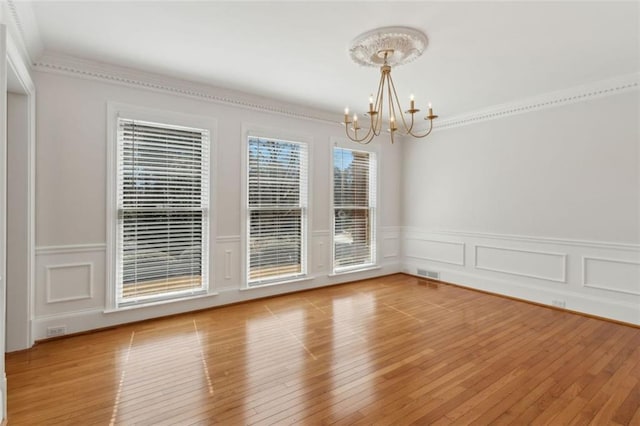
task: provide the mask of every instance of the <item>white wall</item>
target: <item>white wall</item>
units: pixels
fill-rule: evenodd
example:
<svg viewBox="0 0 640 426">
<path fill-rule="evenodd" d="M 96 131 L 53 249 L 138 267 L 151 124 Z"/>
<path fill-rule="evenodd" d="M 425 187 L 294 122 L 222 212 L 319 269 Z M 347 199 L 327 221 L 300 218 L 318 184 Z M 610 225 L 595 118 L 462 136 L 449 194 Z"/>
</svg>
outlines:
<svg viewBox="0 0 640 426">
<path fill-rule="evenodd" d="M 28 101 L 26 95 L 11 93 L 7 93 L 7 257 L 7 303 L 6 326 L 6 351 L 9 352 L 29 347 L 30 325 L 29 319 L 30 305 L 28 286 L 29 250 L 28 243 L 29 227 L 28 199 L 29 195 L 27 174 L 29 158 L 28 148 L 29 144 L 28 135 Z"/>
<path fill-rule="evenodd" d="M 7 42 L 8 37 L 7 28 L 5 24 L 4 8 L 0 8 L 0 353 L 5 353 L 6 318 L 5 320 L 6 309 L 6 174 L 7 116 L 7 62 L 8 57 Z M 4 357 L 0 357 L 0 416 L 3 423 L 6 418 L 7 386 Z"/>
<path fill-rule="evenodd" d="M 418 267 L 440 272 L 442 280 L 547 304 L 565 305 L 569 309 L 640 324 L 640 172 L 639 95 L 637 89 L 603 97 L 585 96 L 585 100 L 438 131 L 425 143 L 406 143 L 403 155 L 403 250 L 405 271 L 415 274 Z"/>
<path fill-rule="evenodd" d="M 181 95 L 170 93 L 165 83 L 145 85 L 137 75 L 112 78 L 96 64 L 79 63 L 91 71 L 79 73 L 61 65 L 34 72 L 37 89 L 37 163 L 36 272 L 33 338 L 45 339 L 47 327 L 66 326 L 69 333 L 153 317 L 400 271 L 416 274 L 417 267 L 439 272 L 443 280 L 547 304 L 564 304 L 566 308 L 640 324 L 640 231 L 638 101 L 637 83 L 617 85 L 626 90 L 594 89 L 586 96 L 564 96 L 561 101 L 540 101 L 534 108 L 522 107 L 527 113 L 503 116 L 497 119 L 436 131 L 428 139 L 391 144 L 384 138 L 380 139 L 379 259 L 382 269 L 337 277 L 330 277 L 330 137 L 342 137 L 342 128 L 338 124 L 271 112 L 246 102 L 247 108 L 186 91 Z M 105 314 L 105 234 L 107 105 L 108 101 L 214 118 L 218 124 L 213 216 L 211 281 L 217 296 Z M 242 127 L 245 123 L 309 135 L 313 138 L 311 169 L 312 198 L 309 249 L 311 281 L 243 291 L 240 261 L 241 233 L 240 184 Z"/>
<path fill-rule="evenodd" d="M 380 146 L 382 184 L 380 198 L 380 258 L 382 266 L 379 270 L 330 278 L 330 239 L 329 182 L 332 165 L 330 157 L 330 137 L 342 137 L 343 129 L 339 124 L 291 117 L 280 114 L 184 96 L 96 79 L 86 79 L 55 72 L 35 72 L 34 76 L 38 97 L 37 110 L 36 247 L 36 274 L 34 336 L 36 340 L 45 338 L 47 327 L 66 326 L 69 333 L 295 290 L 320 286 L 399 271 L 399 243 L 400 209 L 399 196 L 401 147 L 385 142 Z M 211 278 L 218 296 L 105 314 L 106 167 L 107 105 L 109 101 L 187 114 L 212 117 L 217 120 L 216 161 L 213 165 L 215 186 L 211 247 L 214 257 Z M 309 135 L 313 138 L 311 165 L 312 202 L 310 219 L 309 272 L 315 278 L 308 282 L 241 291 L 240 238 L 243 219 L 240 214 L 242 129 L 244 123 Z"/>
</svg>

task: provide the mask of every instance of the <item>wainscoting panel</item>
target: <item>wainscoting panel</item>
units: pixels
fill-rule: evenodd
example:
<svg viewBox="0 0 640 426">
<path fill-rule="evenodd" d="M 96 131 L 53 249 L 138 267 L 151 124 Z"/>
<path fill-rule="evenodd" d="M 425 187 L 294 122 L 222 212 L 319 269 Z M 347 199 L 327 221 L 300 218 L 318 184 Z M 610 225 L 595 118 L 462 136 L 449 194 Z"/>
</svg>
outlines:
<svg viewBox="0 0 640 426">
<path fill-rule="evenodd" d="M 435 231 L 413 228 L 405 228 L 402 233 L 402 271 L 416 276 L 419 269 L 437 272 L 443 281 L 543 304 L 640 325 L 640 244 L 571 240 L 450 230 Z M 466 246 L 470 261 L 465 263 L 463 251 Z"/>
<path fill-rule="evenodd" d="M 74 333 L 157 317 L 202 309 L 264 297 L 332 285 L 400 272 L 400 253 L 395 245 L 385 246 L 385 257 L 379 256 L 379 267 L 347 274 L 331 275 L 330 233 L 325 230 L 311 232 L 308 249 L 309 263 L 309 279 L 283 284 L 250 289 L 244 289 L 241 264 L 241 237 L 234 235 L 217 237 L 211 245 L 211 264 L 210 277 L 212 294 L 179 301 L 116 311 L 105 311 L 106 305 L 105 291 L 106 287 L 106 244 L 89 244 L 41 247 L 36 250 L 36 265 L 37 271 L 33 336 L 36 341 L 46 338 L 48 327 L 64 327 L 67 333 Z M 382 227 L 378 237 L 378 249 L 383 250 L 384 241 L 400 241 L 400 227 Z"/>
<path fill-rule="evenodd" d="M 390 258 L 398 258 L 400 251 L 400 237 L 384 237 L 382 243 L 382 248 L 383 258 L 387 259 Z"/>
<path fill-rule="evenodd" d="M 214 247 L 212 247 L 213 255 L 213 260 L 211 260 L 213 267 L 209 276 L 213 278 L 212 284 L 214 292 L 220 289 L 235 288 L 240 279 L 239 271 L 241 270 L 240 265 L 241 259 L 240 246 L 240 236 L 233 235 L 231 236 L 223 236 L 216 238 Z"/>
<path fill-rule="evenodd" d="M 91 299 L 93 291 L 93 263 L 74 263 L 76 264 L 56 265 L 50 265 L 46 267 L 46 303 L 56 303 L 86 299 Z"/>
<path fill-rule="evenodd" d="M 55 314 L 61 311 L 76 311 L 104 307 L 105 299 L 105 272 L 106 248 L 104 244 L 84 244 L 76 245 L 42 247 L 36 248 L 36 275 L 34 316 Z"/>
<path fill-rule="evenodd" d="M 465 266 L 465 242 L 459 242 L 447 241 L 432 239 L 406 237 L 404 243 L 404 249 L 405 257 L 455 265 Z"/>
<path fill-rule="evenodd" d="M 475 268 L 484 270 L 528 277 L 565 283 L 566 281 L 566 261 L 567 255 L 564 253 L 553 253 L 492 246 L 475 245 Z"/>
<path fill-rule="evenodd" d="M 582 273 L 583 281 L 583 285 L 587 287 L 623 293 L 640 296 L 640 262 L 592 257 L 583 257 L 583 269 Z"/>
<path fill-rule="evenodd" d="M 399 262 L 401 255 L 401 228 L 397 227 L 383 227 L 378 238 L 379 239 L 381 250 L 379 258 L 379 263 L 395 263 Z"/>
</svg>

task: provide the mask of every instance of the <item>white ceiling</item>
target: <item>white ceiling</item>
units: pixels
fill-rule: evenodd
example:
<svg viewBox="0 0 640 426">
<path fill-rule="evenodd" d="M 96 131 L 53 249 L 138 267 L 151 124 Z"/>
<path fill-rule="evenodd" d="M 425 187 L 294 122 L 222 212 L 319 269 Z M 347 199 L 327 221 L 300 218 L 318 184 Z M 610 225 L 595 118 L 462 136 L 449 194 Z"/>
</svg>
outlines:
<svg viewBox="0 0 640 426">
<path fill-rule="evenodd" d="M 33 14 L 36 25 L 29 36 L 42 44 L 46 52 L 53 52 L 150 71 L 333 111 L 339 116 L 345 105 L 357 111 L 366 108 L 369 94 L 375 91 L 379 77 L 377 69 L 357 66 L 348 56 L 348 43 L 360 33 L 382 26 L 400 25 L 420 29 L 429 36 L 429 45 L 423 56 L 411 63 L 392 70 L 400 97 L 407 99 L 413 92 L 418 107 L 425 108 L 427 100 L 433 102 L 436 114 L 446 117 L 547 92 L 640 71 L 639 24 L 640 7 L 638 2 L 374 2 L 179 2 L 129 1 L 67 2 L 31 2 L 32 12 L 20 5 L 19 14 Z M 31 51 L 36 60 L 40 52 Z"/>
</svg>

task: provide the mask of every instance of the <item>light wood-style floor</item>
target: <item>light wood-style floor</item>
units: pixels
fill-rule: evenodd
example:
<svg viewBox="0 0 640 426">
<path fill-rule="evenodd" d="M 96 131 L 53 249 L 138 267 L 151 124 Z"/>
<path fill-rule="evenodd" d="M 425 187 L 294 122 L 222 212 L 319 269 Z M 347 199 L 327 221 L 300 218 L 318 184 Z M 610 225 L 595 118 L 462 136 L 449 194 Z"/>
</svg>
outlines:
<svg viewBox="0 0 640 426">
<path fill-rule="evenodd" d="M 398 274 L 391 276 L 120 327 L 115 329 L 38 344 L 30 351 L 7 355 L 9 425 L 206 424 L 463 424 L 640 425 L 640 329 L 568 313 Z"/>
</svg>

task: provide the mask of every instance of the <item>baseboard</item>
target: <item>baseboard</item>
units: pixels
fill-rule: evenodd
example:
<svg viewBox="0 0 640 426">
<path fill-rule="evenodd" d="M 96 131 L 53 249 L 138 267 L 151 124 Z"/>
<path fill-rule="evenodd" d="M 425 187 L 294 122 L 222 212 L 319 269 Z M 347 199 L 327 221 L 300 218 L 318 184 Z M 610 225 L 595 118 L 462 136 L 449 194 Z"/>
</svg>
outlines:
<svg viewBox="0 0 640 426">
<path fill-rule="evenodd" d="M 6 373 L 3 372 L 0 381 L 0 405 L 1 403 L 0 412 L 2 415 L 2 425 L 7 424 L 7 384 Z"/>
<path fill-rule="evenodd" d="M 563 301 L 565 310 L 637 326 L 640 325 L 640 308 L 634 303 L 597 297 L 573 291 L 570 287 L 558 288 L 539 286 L 526 283 L 516 277 L 510 278 L 508 280 L 446 268 L 438 267 L 440 274 L 440 280 L 459 286 L 547 306 L 554 307 L 553 301 Z M 403 272 L 410 275 L 416 275 L 417 267 L 424 268 L 424 265 L 406 262 L 403 265 Z"/>
<path fill-rule="evenodd" d="M 397 262 L 383 263 L 379 269 L 337 276 L 321 275 L 309 281 L 253 289 L 249 291 L 243 291 L 238 286 L 216 289 L 216 296 L 165 304 L 160 306 L 142 307 L 135 309 L 105 313 L 104 309 L 92 309 L 69 312 L 37 317 L 33 320 L 33 335 L 36 342 L 40 342 L 51 339 L 47 335 L 47 328 L 63 326 L 67 328 L 64 336 L 83 333 L 89 331 L 103 329 L 125 324 L 228 305 L 258 299 L 357 281 L 401 272 L 401 264 Z"/>
</svg>

